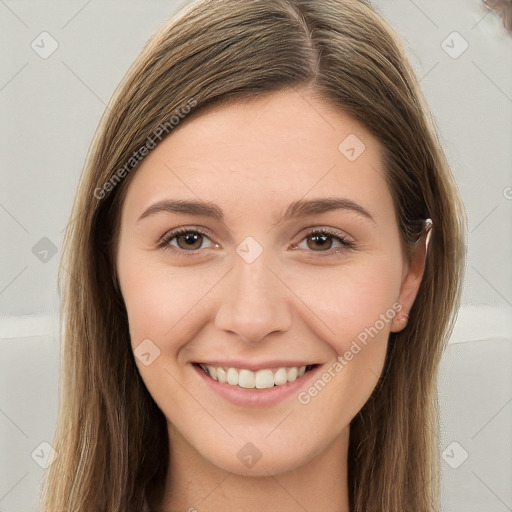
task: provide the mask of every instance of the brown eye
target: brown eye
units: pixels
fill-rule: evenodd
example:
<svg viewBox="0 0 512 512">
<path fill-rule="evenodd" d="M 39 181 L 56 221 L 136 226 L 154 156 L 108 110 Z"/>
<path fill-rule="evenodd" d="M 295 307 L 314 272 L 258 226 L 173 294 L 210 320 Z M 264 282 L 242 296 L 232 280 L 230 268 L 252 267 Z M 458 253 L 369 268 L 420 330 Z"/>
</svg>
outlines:
<svg viewBox="0 0 512 512">
<path fill-rule="evenodd" d="M 209 236 L 205 233 L 197 229 L 185 228 L 180 228 L 172 231 L 166 234 L 161 240 L 158 245 L 160 248 L 178 253 L 192 253 L 199 252 L 200 249 L 212 247 L 213 245 Z"/>
<path fill-rule="evenodd" d="M 199 233 L 194 232 L 190 232 L 176 237 L 177 245 L 180 249 L 189 250 L 195 250 L 200 248 L 203 240 L 203 235 Z"/>
<path fill-rule="evenodd" d="M 333 236 L 328 234 L 322 233 L 324 234 L 314 234 L 307 237 L 308 241 L 308 248 L 315 250 L 321 250 L 321 251 L 330 249 L 332 246 Z"/>
<path fill-rule="evenodd" d="M 311 232 L 296 245 L 296 248 L 304 249 L 309 252 L 318 253 L 322 253 L 322 255 L 334 255 L 349 249 L 355 249 L 355 243 L 342 232 L 331 232 L 330 230 L 323 228 L 325 229 L 317 229 Z"/>
</svg>

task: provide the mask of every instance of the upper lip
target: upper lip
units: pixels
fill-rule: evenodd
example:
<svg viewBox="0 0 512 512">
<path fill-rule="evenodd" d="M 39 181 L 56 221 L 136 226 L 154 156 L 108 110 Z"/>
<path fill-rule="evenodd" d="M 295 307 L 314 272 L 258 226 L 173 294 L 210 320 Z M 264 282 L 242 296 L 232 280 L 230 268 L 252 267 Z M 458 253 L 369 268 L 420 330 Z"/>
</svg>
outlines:
<svg viewBox="0 0 512 512">
<path fill-rule="evenodd" d="M 237 360 L 226 361 L 224 360 L 212 360 L 208 361 L 197 361 L 197 364 L 202 364 L 207 366 L 246 369 L 254 371 L 262 369 L 272 369 L 296 367 L 315 365 L 316 363 L 309 361 L 294 361 L 274 360 L 263 362 L 252 362 Z"/>
</svg>

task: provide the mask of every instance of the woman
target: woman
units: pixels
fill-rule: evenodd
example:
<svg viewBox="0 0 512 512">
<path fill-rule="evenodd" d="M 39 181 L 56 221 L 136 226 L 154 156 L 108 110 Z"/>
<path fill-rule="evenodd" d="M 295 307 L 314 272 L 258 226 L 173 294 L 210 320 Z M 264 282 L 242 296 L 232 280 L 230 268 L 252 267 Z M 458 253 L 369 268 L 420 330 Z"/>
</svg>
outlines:
<svg viewBox="0 0 512 512">
<path fill-rule="evenodd" d="M 355 0 L 205 0 L 195 2 L 170 20 L 153 36 L 115 93 L 93 141 L 76 198 L 63 254 L 63 370 L 61 404 L 54 446 L 59 456 L 48 470 L 43 495 L 43 511 L 306 510 L 378 512 L 439 510 L 436 393 L 437 368 L 458 308 L 464 264 L 465 213 L 417 81 L 396 34 L 366 2 Z"/>
</svg>

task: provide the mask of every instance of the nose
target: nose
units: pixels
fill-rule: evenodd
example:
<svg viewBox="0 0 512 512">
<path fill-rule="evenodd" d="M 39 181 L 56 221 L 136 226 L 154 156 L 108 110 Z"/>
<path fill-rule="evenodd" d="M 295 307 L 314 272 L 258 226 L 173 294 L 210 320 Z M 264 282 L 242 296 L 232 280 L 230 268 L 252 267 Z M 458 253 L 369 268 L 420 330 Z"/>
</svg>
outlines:
<svg viewBox="0 0 512 512">
<path fill-rule="evenodd" d="M 224 285 L 221 303 L 216 315 L 215 323 L 217 328 L 234 333 L 243 340 L 249 343 L 257 343 L 264 339 L 270 334 L 276 332 L 285 332 L 291 328 L 291 311 L 290 292 L 277 276 L 277 272 L 270 268 L 264 251 L 254 262 L 248 263 L 240 257 L 236 256 L 233 270 L 229 274 L 227 281 Z"/>
</svg>

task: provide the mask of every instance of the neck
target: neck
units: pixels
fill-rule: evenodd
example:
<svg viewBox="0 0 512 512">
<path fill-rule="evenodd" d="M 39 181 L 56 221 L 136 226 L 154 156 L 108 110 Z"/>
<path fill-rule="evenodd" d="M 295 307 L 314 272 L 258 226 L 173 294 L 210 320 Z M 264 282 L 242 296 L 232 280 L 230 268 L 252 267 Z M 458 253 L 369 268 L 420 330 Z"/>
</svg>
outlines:
<svg viewBox="0 0 512 512">
<path fill-rule="evenodd" d="M 348 427 L 328 446 L 322 452 L 305 464 L 287 472 L 256 477 L 235 474 L 222 470 L 205 459 L 171 426 L 169 430 L 171 451 L 169 469 L 162 497 L 152 509 L 159 512 L 169 512 L 179 510 L 194 512 L 212 512 L 230 510 L 236 505 L 236 510 L 247 512 L 258 512 L 262 510 L 278 510 L 282 512 L 302 512 L 306 510 L 321 510 L 325 512 L 349 512 L 347 476 L 347 463 L 349 432 Z"/>
</svg>

